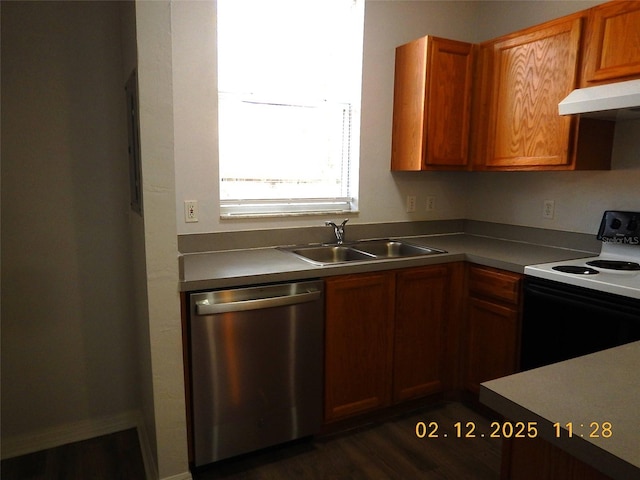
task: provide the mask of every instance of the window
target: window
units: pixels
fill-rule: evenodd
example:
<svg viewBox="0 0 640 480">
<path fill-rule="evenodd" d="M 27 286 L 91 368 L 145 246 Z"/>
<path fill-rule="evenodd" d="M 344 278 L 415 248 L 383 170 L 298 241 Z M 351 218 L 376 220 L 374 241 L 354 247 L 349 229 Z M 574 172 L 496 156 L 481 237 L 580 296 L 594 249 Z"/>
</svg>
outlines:
<svg viewBox="0 0 640 480">
<path fill-rule="evenodd" d="M 352 211 L 356 209 L 358 166 L 364 0 L 217 0 L 218 61 L 218 100 L 220 199 L 221 217 L 304 214 Z"/>
</svg>

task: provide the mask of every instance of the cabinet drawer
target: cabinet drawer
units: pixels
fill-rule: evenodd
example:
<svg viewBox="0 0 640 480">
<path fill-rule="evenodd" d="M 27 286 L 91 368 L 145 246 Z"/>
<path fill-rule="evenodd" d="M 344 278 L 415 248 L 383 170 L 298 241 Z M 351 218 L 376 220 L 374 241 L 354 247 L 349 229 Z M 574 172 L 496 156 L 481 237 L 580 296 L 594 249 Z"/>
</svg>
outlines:
<svg viewBox="0 0 640 480">
<path fill-rule="evenodd" d="M 470 266 L 469 271 L 469 288 L 470 292 L 480 295 L 500 300 L 508 303 L 517 304 L 519 300 L 519 296 L 521 275 L 487 267 Z"/>
</svg>

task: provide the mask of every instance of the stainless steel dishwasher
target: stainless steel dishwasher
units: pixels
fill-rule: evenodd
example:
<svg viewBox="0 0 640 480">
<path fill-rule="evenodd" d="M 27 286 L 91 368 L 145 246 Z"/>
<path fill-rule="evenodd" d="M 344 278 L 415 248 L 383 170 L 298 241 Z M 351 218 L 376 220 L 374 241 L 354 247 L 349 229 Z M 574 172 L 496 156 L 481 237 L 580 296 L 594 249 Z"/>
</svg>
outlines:
<svg viewBox="0 0 640 480">
<path fill-rule="evenodd" d="M 192 405 L 192 429 L 195 467 L 201 465 L 316 433 L 320 430 L 322 420 L 323 380 L 324 293 L 322 280 L 195 293 L 190 295 L 189 337 Z"/>
</svg>

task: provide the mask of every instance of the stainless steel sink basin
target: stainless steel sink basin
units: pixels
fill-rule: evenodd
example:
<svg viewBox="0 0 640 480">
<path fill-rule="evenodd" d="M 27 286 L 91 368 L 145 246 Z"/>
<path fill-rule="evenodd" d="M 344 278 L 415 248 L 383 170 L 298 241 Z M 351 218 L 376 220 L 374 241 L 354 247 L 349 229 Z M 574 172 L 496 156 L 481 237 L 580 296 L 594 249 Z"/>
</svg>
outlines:
<svg viewBox="0 0 640 480">
<path fill-rule="evenodd" d="M 289 247 L 281 247 L 280 250 L 292 253 L 309 262 L 321 265 L 360 261 L 373 261 L 382 259 L 410 257 L 446 253 L 445 251 L 428 247 L 420 246 L 396 240 L 384 239 L 365 240 L 345 245 L 308 245 Z"/>
<path fill-rule="evenodd" d="M 362 260 L 371 260 L 376 258 L 371 254 L 355 250 L 347 246 L 337 245 L 321 245 L 323 246 L 301 247 L 297 247 L 290 249 L 284 249 L 305 259 L 316 263 L 325 264 L 338 263 Z"/>
<path fill-rule="evenodd" d="M 374 240 L 362 241 L 355 244 L 353 248 L 364 252 L 372 254 L 379 258 L 384 258 L 405 257 L 427 255 L 446 253 L 442 250 L 420 246 L 396 240 L 383 239 L 381 240 Z"/>
</svg>

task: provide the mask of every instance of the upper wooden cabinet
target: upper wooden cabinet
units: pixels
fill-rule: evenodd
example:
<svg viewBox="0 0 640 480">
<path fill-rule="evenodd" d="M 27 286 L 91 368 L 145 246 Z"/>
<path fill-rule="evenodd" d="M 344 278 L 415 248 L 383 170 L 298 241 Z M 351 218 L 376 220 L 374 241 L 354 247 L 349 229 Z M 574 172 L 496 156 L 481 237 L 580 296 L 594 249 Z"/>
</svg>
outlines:
<svg viewBox="0 0 640 480">
<path fill-rule="evenodd" d="M 640 1 L 616 1 L 597 6 L 589 10 L 588 20 L 585 39 L 585 46 L 581 86 L 586 87 L 610 82 L 640 78 Z"/>
<path fill-rule="evenodd" d="M 576 116 L 559 116 L 557 104 L 576 88 L 640 78 L 640 1 L 613 1 L 475 46 L 471 44 L 427 36 L 396 48 L 391 170 L 409 171 L 430 170 L 610 170 L 615 122 Z"/>
<path fill-rule="evenodd" d="M 476 93 L 479 97 L 474 105 L 475 169 L 484 170 L 552 170 L 609 169 L 614 126 L 613 122 L 588 119 L 584 121 L 576 116 L 559 116 L 557 104 L 579 85 L 580 49 L 585 13 L 578 13 L 506 36 L 482 45 L 478 71 L 479 81 Z"/>
<path fill-rule="evenodd" d="M 474 45 L 467 43 L 427 36 L 396 48 L 391 170 L 399 171 L 442 170 L 466 169 L 468 164 L 468 149 L 471 99 L 473 80 L 473 59 Z"/>
</svg>

